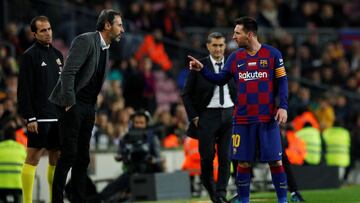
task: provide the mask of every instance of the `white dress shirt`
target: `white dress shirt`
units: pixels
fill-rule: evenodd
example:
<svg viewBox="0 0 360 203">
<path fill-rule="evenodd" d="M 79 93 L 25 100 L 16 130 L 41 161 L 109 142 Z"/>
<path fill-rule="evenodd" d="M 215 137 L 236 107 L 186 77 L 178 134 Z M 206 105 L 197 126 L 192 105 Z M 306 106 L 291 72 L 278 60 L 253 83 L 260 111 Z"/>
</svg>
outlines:
<svg viewBox="0 0 360 203">
<path fill-rule="evenodd" d="M 226 108 L 234 106 L 233 101 L 232 103 L 231 97 L 229 91 L 228 85 L 227 84 L 223 86 L 224 90 L 224 103 L 222 106 L 220 103 L 220 97 L 219 86 L 216 85 L 214 91 L 212 99 L 211 98 L 209 105 L 208 103 L 207 108 Z M 214 68 L 215 72 L 215 73 L 219 73 L 219 66 L 214 63 L 218 63 L 215 59 L 214 60 L 210 54 L 210 59 Z M 225 62 L 223 58 L 219 63 L 221 62 L 222 64 L 221 68 L 223 68 Z"/>
</svg>

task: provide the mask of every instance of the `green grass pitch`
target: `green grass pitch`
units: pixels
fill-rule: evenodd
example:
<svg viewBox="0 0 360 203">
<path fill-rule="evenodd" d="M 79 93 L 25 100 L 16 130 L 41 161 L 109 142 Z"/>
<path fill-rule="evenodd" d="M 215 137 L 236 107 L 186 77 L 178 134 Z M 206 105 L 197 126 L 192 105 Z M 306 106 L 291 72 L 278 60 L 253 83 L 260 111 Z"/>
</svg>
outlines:
<svg viewBox="0 0 360 203">
<path fill-rule="evenodd" d="M 360 203 L 360 186 L 345 186 L 339 189 L 335 189 L 313 190 L 301 191 L 302 194 L 307 203 Z M 276 200 L 275 192 L 259 192 L 255 193 L 251 193 L 250 202 L 273 203 L 277 203 L 277 198 Z M 173 200 L 155 201 L 161 203 L 212 203 L 208 198 L 198 198 L 200 199 L 178 200 Z M 145 203 L 150 203 L 149 201 Z M 290 200 L 290 198 L 287 199 Z"/>
</svg>

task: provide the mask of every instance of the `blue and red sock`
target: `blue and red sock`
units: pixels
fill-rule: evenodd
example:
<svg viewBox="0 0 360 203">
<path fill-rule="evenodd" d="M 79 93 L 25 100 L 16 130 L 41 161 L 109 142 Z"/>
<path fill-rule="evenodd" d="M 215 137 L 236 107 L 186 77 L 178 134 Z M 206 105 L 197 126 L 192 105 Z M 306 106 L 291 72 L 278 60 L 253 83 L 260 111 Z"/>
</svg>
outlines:
<svg viewBox="0 0 360 203">
<path fill-rule="evenodd" d="M 250 190 L 251 172 L 251 168 L 249 167 L 242 167 L 239 165 L 238 164 L 237 170 L 236 183 L 238 196 L 241 203 L 249 203 Z"/>
<path fill-rule="evenodd" d="M 271 173 L 272 177 L 272 181 L 275 188 L 278 200 L 278 203 L 287 203 L 287 181 L 286 174 L 282 165 L 280 166 L 270 166 Z"/>
</svg>

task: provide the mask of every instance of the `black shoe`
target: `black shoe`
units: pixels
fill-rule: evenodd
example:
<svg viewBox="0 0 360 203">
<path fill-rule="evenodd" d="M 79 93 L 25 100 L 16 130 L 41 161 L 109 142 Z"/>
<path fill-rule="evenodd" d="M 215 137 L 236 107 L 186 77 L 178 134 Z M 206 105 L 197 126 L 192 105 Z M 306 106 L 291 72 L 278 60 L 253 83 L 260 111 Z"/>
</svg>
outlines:
<svg viewBox="0 0 360 203">
<path fill-rule="evenodd" d="M 238 194 L 235 194 L 229 201 L 229 203 L 239 203 L 238 196 Z"/>
<path fill-rule="evenodd" d="M 210 195 L 210 199 L 212 203 L 216 203 L 217 201 L 217 199 L 215 195 Z"/>
<path fill-rule="evenodd" d="M 229 201 L 227 201 L 225 197 L 221 196 L 218 196 L 216 199 L 216 203 L 229 203 Z"/>
<path fill-rule="evenodd" d="M 301 192 L 295 191 L 297 192 L 292 192 L 291 195 L 291 202 L 305 202 L 305 201 L 300 193 Z"/>
</svg>

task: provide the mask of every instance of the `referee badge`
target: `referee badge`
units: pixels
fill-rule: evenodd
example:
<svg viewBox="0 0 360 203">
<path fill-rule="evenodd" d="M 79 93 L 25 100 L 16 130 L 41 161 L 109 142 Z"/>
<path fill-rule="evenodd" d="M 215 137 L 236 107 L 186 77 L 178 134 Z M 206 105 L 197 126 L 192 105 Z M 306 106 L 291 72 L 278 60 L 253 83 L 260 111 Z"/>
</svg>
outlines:
<svg viewBox="0 0 360 203">
<path fill-rule="evenodd" d="M 62 63 L 60 59 L 58 58 L 57 57 L 56 62 L 59 66 L 59 73 L 58 71 L 59 75 L 60 75 L 62 71 Z"/>
<path fill-rule="evenodd" d="M 59 66 L 62 65 L 61 61 L 58 57 L 56 60 L 56 62 Z"/>
</svg>

